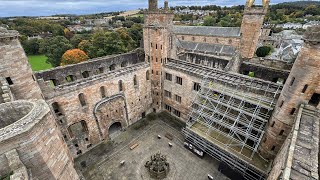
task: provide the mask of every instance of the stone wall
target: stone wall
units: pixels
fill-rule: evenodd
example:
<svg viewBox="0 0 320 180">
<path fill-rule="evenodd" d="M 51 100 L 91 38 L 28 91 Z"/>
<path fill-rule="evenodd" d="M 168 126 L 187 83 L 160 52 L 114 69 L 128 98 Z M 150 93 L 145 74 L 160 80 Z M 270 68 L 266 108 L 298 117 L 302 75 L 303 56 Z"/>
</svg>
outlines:
<svg viewBox="0 0 320 180">
<path fill-rule="evenodd" d="M 216 56 L 203 54 L 195 53 L 183 53 L 183 55 L 181 55 L 180 54 L 179 59 L 184 60 L 191 63 L 204 65 L 210 67 L 219 69 L 224 70 L 227 65 L 231 59 L 227 58 L 218 57 Z"/>
<path fill-rule="evenodd" d="M 253 58 L 259 41 L 259 38 L 261 34 L 261 30 L 263 23 L 266 12 L 267 14 L 268 7 L 261 8 L 259 7 L 245 7 L 245 9 L 241 25 L 241 40 L 240 47 L 241 55 L 242 57 L 248 59 Z"/>
<path fill-rule="evenodd" d="M 10 103 L 5 103 L 0 105 L 0 109 L 6 109 L 10 112 L 15 111 L 7 109 L 14 108 L 23 109 L 22 114 L 18 116 L 15 116 L 15 121 L 9 126 L 0 129 L 0 165 L 1 163 L 0 173 L 6 173 L 14 170 L 12 164 L 13 159 L 8 157 L 8 152 L 15 149 L 19 157 L 21 161 L 31 174 L 34 179 L 64 179 L 68 180 L 79 179 L 78 175 L 73 167 L 73 160 L 71 156 L 60 132 L 56 125 L 54 118 L 51 114 L 48 106 L 42 99 L 34 102 L 22 101 L 17 101 Z M 9 168 L 10 165 L 10 170 L 2 168 Z"/>
<path fill-rule="evenodd" d="M 240 46 L 240 37 L 228 37 L 212 36 L 208 36 L 192 35 L 176 34 L 176 37 L 181 41 L 185 41 L 196 42 L 214 44 L 219 44 L 232 46 L 238 49 Z"/>
<path fill-rule="evenodd" d="M 308 104 L 312 96 L 316 93 L 320 94 L 319 88 L 320 84 L 320 78 L 319 74 L 320 64 L 320 43 L 313 44 L 307 42 L 301 50 L 294 64 L 287 81 L 286 82 L 283 90 L 278 100 L 277 107 L 274 111 L 271 119 L 270 120 L 270 124 L 266 131 L 265 137 L 265 141 L 261 144 L 260 149 L 262 153 L 266 158 L 270 158 L 275 156 L 279 150 L 290 131 L 292 127 L 297 110 L 300 104 Z M 316 106 L 320 109 L 320 103 Z"/>
<path fill-rule="evenodd" d="M 141 119 L 142 115 L 150 112 L 152 100 L 151 94 L 150 65 L 144 62 L 120 68 L 100 74 L 91 76 L 90 77 L 52 87 L 49 82 L 44 82 L 43 79 L 38 79 L 41 88 L 44 93 L 45 99 L 50 106 L 52 111 L 55 115 L 61 131 L 73 155 L 76 156 L 89 150 L 104 139 L 108 139 L 108 128 L 115 122 L 121 122 L 123 129 Z M 76 135 L 70 131 L 70 126 L 79 123 L 83 126 L 83 134 Z M 37 77 L 41 77 L 45 74 L 61 74 L 58 70 L 54 69 L 47 72 L 42 72 L 41 76 L 37 73 Z M 84 101 L 80 103 L 80 93 Z M 61 67 L 62 72 L 67 71 Z M 78 70 L 80 70 L 81 64 L 80 63 Z"/>
<path fill-rule="evenodd" d="M 42 79 L 45 81 L 51 81 L 51 86 L 57 86 L 65 84 L 69 84 L 72 82 L 76 83 L 85 79 L 91 76 L 102 74 L 117 70 L 139 63 L 144 62 L 144 52 L 140 49 L 138 49 L 129 53 L 118 55 L 108 56 L 99 58 L 91 59 L 85 62 L 73 65 L 69 65 L 55 68 L 50 70 L 38 72 L 35 75 L 37 79 Z"/>
<path fill-rule="evenodd" d="M 202 77 L 192 76 L 186 73 L 164 67 L 162 76 L 163 76 L 163 94 L 164 92 L 163 101 L 163 105 L 162 109 L 166 110 L 172 114 L 173 115 L 177 117 L 177 116 L 178 115 L 174 114 L 174 109 L 179 111 L 181 114 L 179 118 L 183 120 L 183 121 L 187 121 L 189 118 L 188 116 L 190 112 L 192 103 L 197 92 L 193 90 L 194 84 L 195 83 L 201 83 Z M 182 78 L 182 85 L 178 84 L 176 81 L 177 76 L 178 77 Z M 171 81 L 166 79 L 166 73 L 171 75 L 172 76 L 172 80 Z M 164 91 L 167 91 L 171 93 L 171 97 L 169 97 L 165 96 L 165 92 Z M 177 101 L 176 96 L 177 95 L 181 97 L 181 102 Z M 171 110 L 166 109 L 166 105 L 170 106 Z"/>
<path fill-rule="evenodd" d="M 254 77 L 268 81 L 275 82 L 277 82 L 281 84 L 284 84 L 288 77 L 290 72 L 289 70 L 286 70 L 274 68 L 253 63 L 245 62 L 243 62 L 240 67 L 240 73 L 248 76 L 249 72 L 254 72 Z"/>
</svg>

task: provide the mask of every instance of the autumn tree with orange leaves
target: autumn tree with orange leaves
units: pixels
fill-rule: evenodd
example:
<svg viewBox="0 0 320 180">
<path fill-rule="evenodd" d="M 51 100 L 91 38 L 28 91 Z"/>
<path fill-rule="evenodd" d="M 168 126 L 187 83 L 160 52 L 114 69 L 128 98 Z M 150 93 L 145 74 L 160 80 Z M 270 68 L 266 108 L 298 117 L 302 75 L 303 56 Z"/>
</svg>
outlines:
<svg viewBox="0 0 320 180">
<path fill-rule="evenodd" d="M 82 62 L 83 62 L 89 59 L 89 58 L 85 52 L 79 49 L 73 49 L 66 51 L 63 55 L 61 61 L 61 66 L 67 65 L 70 64 L 76 64 Z"/>
</svg>

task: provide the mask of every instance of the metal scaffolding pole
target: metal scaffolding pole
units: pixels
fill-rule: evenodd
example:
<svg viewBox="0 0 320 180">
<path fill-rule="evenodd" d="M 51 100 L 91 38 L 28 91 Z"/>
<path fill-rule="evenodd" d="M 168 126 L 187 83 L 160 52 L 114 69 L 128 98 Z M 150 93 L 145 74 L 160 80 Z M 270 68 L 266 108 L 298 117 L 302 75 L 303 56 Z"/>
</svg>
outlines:
<svg viewBox="0 0 320 180">
<path fill-rule="evenodd" d="M 247 179 L 264 179 L 264 175 L 263 171 L 259 170 L 253 165 L 249 165 L 243 162 L 239 164 L 243 159 L 250 161 L 254 158 L 263 135 L 265 127 L 270 117 L 275 104 L 275 100 L 279 94 L 280 84 L 277 88 L 274 84 L 257 82 L 254 78 L 241 80 L 235 78 L 229 82 L 225 81 L 221 83 L 220 79 L 226 76 L 222 73 L 218 74 L 214 70 L 205 75 L 201 83 L 201 87 L 193 101 L 192 106 L 192 110 L 189 115 L 189 119 L 186 128 L 183 132 L 185 133 L 186 139 L 197 145 L 212 156 L 227 163 L 227 164 L 243 174 Z M 209 137 L 212 141 L 205 140 Z"/>
</svg>

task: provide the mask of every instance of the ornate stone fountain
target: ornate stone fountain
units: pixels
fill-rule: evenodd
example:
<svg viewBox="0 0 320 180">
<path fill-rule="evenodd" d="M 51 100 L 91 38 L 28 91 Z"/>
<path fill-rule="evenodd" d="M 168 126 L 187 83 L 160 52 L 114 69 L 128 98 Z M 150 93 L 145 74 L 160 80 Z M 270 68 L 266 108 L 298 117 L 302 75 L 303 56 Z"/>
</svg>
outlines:
<svg viewBox="0 0 320 180">
<path fill-rule="evenodd" d="M 151 161 L 147 161 L 145 165 L 145 166 L 148 170 L 151 178 L 158 179 L 162 179 L 166 178 L 168 174 L 170 169 L 169 164 L 167 161 L 166 156 L 162 155 L 161 155 L 160 151 L 153 155 L 151 157 Z"/>
</svg>

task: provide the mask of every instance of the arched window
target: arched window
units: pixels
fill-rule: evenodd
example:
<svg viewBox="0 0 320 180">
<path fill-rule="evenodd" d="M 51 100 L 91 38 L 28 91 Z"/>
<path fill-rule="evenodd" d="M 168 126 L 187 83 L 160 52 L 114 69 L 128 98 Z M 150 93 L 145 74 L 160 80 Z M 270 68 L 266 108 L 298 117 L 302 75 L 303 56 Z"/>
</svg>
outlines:
<svg viewBox="0 0 320 180">
<path fill-rule="evenodd" d="M 78 95 L 79 100 L 82 107 L 85 107 L 87 105 L 84 94 L 82 93 Z"/>
<path fill-rule="evenodd" d="M 147 70 L 146 73 L 146 80 L 149 80 L 150 78 L 149 70 Z"/>
<path fill-rule="evenodd" d="M 111 71 L 115 70 L 116 66 L 117 65 L 113 64 L 109 66 L 109 70 Z"/>
<path fill-rule="evenodd" d="M 100 93 L 102 98 L 105 98 L 106 97 L 105 88 L 106 87 L 102 86 L 100 88 Z"/>
<path fill-rule="evenodd" d="M 137 86 L 138 85 L 137 81 L 137 77 L 138 76 L 134 75 L 133 82 L 134 82 L 134 86 Z"/>
<path fill-rule="evenodd" d="M 67 77 L 65 78 L 67 82 L 71 82 L 75 80 L 74 76 L 72 75 L 67 75 L 69 76 L 65 76 Z"/>
<path fill-rule="evenodd" d="M 118 84 L 119 88 L 120 93 L 122 90 L 123 92 L 123 85 L 122 80 L 119 80 Z"/>
<path fill-rule="evenodd" d="M 82 73 L 82 77 L 84 78 L 88 78 L 89 76 L 89 71 L 85 71 L 83 72 Z"/>
<path fill-rule="evenodd" d="M 123 61 L 121 64 L 121 67 L 126 67 L 127 65 L 127 61 Z"/>
<path fill-rule="evenodd" d="M 55 79 L 50 79 L 50 85 L 53 86 L 58 86 L 59 85 L 59 81 Z"/>
</svg>

